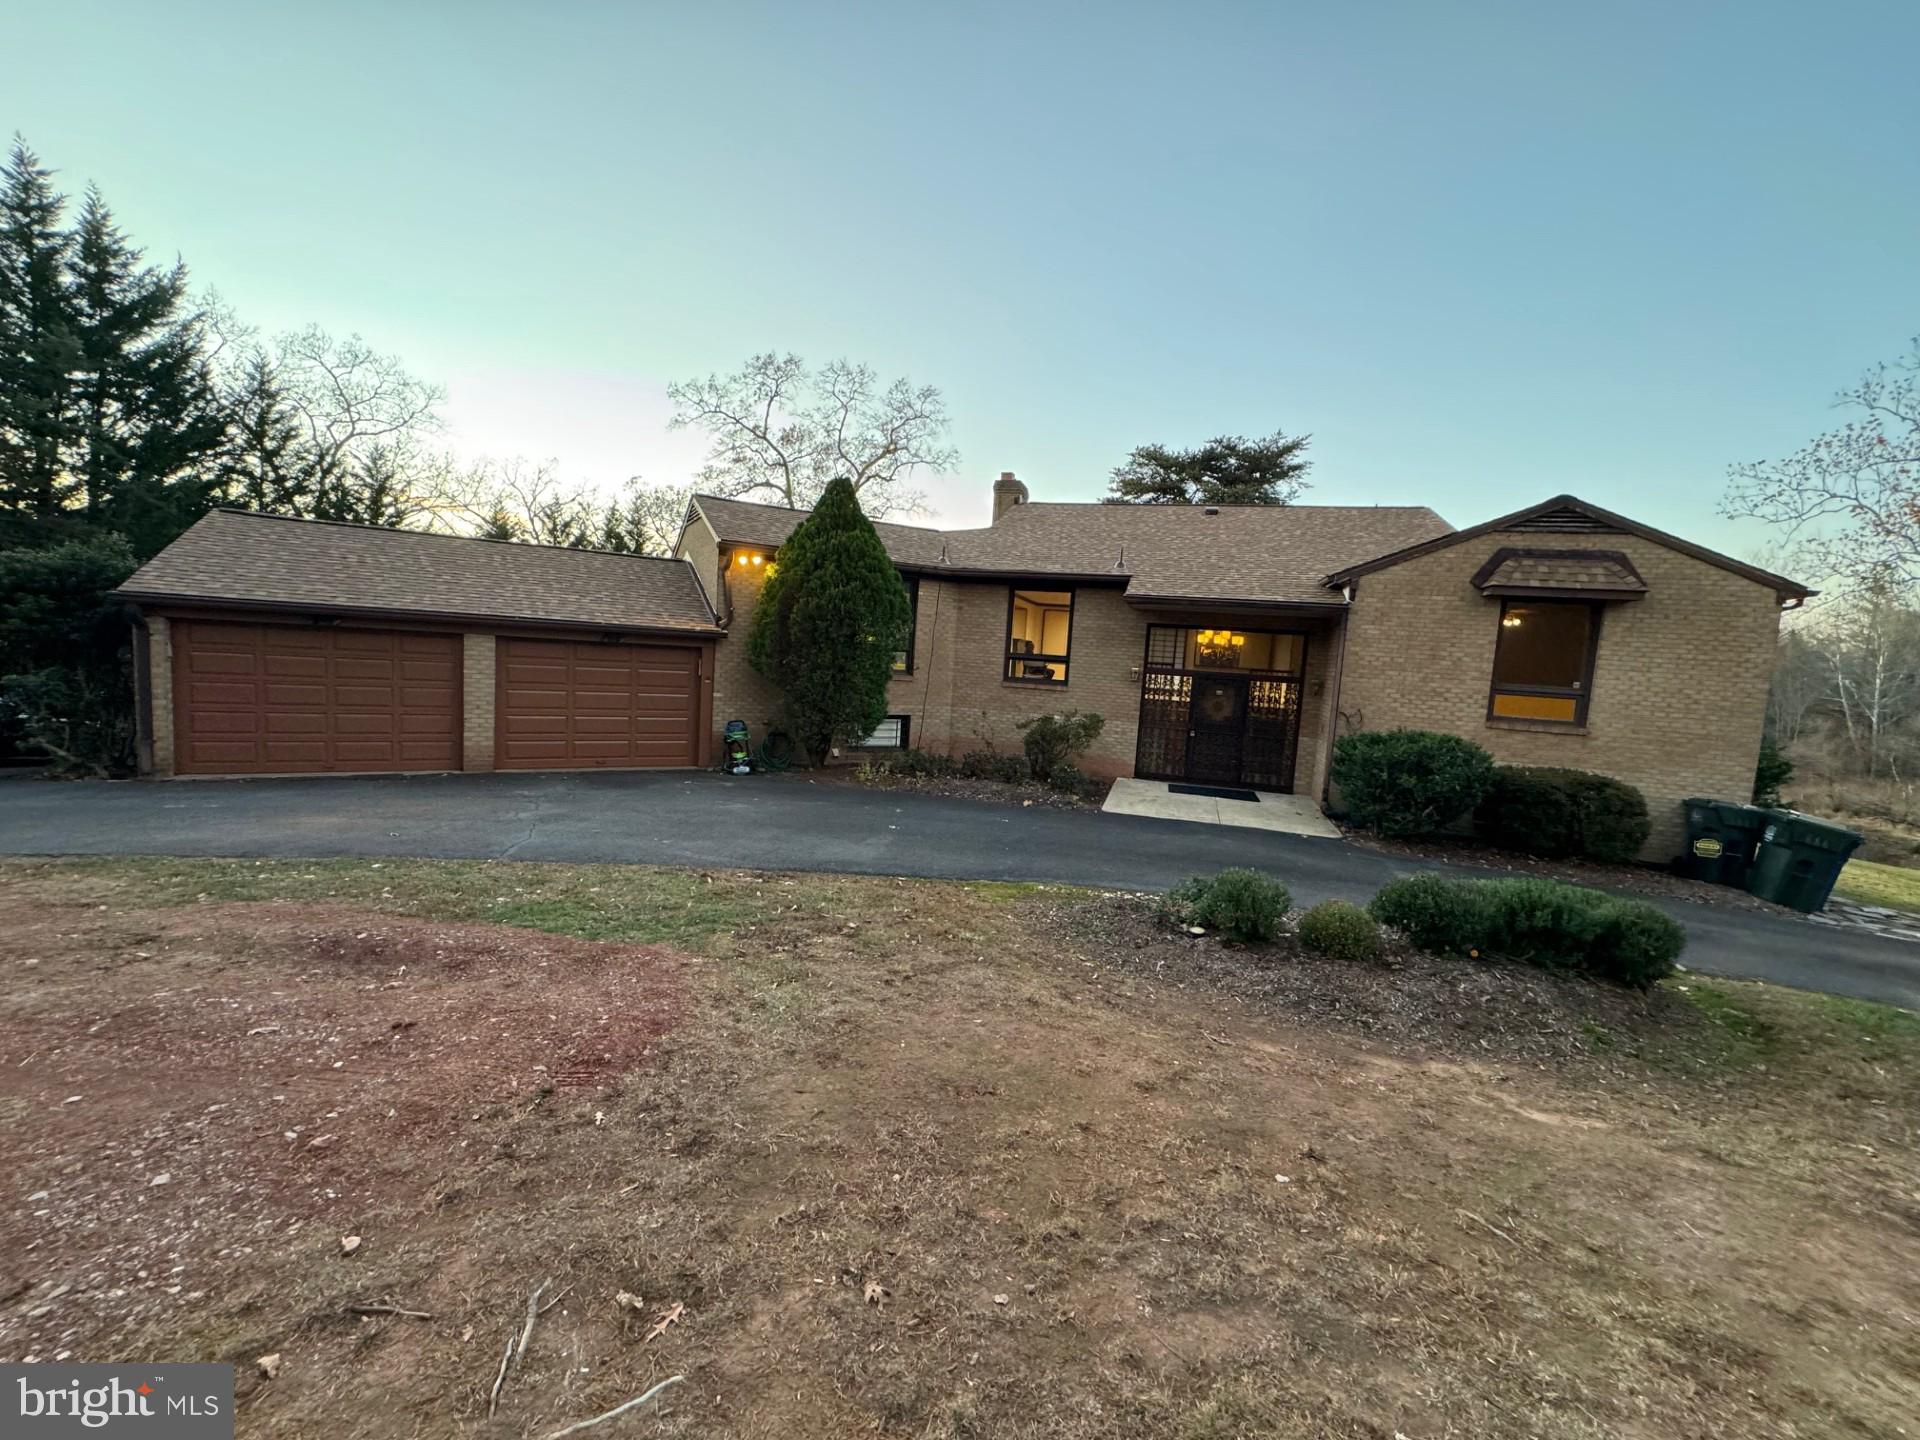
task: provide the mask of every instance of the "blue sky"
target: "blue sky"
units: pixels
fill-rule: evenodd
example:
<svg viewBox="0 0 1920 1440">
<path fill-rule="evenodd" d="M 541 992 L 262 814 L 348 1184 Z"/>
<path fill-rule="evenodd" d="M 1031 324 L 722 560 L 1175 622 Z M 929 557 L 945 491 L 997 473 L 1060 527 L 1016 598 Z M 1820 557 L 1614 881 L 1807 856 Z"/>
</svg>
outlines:
<svg viewBox="0 0 1920 1440">
<path fill-rule="evenodd" d="M 13 6 L 0 124 L 21 131 L 72 190 L 97 181 L 129 230 L 159 257 L 176 253 L 256 324 L 356 330 L 449 387 L 449 442 L 469 452 L 558 457 L 579 478 L 684 480 L 699 442 L 664 432 L 664 385 L 770 348 L 858 359 L 946 391 L 963 468 L 929 487 L 944 522 L 979 522 L 995 472 L 1016 469 L 1040 498 L 1093 498 L 1132 445 L 1284 429 L 1314 434 L 1316 501 L 1430 504 L 1460 525 L 1566 490 L 1748 554 L 1767 537 L 1714 516 L 1728 463 L 1786 453 L 1832 420 L 1831 394 L 1920 334 L 1920 5 L 1819 4 L 884 5 L 94 4 Z"/>
</svg>

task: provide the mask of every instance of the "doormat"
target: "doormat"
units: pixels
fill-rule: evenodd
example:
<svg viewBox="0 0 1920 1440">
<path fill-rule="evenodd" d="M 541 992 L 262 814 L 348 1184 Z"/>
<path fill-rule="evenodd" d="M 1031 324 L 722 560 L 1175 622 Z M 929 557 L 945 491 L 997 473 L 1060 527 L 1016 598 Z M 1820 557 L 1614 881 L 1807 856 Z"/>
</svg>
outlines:
<svg viewBox="0 0 1920 1440">
<path fill-rule="evenodd" d="M 1259 795 L 1253 790 L 1173 783 L 1168 786 L 1170 793 L 1199 796 L 1209 798 L 1253 802 L 1259 802 Z"/>
</svg>

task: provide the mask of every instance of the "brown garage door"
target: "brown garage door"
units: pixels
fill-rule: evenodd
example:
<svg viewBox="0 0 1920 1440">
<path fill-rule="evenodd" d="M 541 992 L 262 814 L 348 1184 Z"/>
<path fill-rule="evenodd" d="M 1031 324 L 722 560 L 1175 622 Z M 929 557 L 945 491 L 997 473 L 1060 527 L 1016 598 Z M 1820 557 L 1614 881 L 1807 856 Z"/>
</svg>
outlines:
<svg viewBox="0 0 1920 1440">
<path fill-rule="evenodd" d="M 500 769 L 619 768 L 690 766 L 696 763 L 699 652 L 694 648 L 501 638 L 498 644 L 496 763 Z"/>
<path fill-rule="evenodd" d="M 458 770 L 460 636 L 370 630 L 178 620 L 172 627 L 174 653 L 175 769 L 182 774 Z"/>
</svg>

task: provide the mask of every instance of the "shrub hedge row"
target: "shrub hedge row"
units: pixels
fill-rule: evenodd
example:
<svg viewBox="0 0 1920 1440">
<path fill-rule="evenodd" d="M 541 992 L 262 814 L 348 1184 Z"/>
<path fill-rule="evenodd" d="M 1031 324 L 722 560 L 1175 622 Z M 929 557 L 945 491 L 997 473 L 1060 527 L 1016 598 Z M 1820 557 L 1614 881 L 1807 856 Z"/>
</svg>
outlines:
<svg viewBox="0 0 1920 1440">
<path fill-rule="evenodd" d="M 1481 836 L 1496 846 L 1549 858 L 1576 856 L 1608 863 L 1628 863 L 1637 857 L 1651 832 L 1646 800 L 1637 788 L 1611 777 L 1573 769 L 1542 767 L 1497 767 L 1489 789 L 1475 811 L 1475 825 Z"/>
<path fill-rule="evenodd" d="M 1538 878 L 1460 880 L 1424 873 L 1393 882 L 1377 893 L 1367 908 L 1377 921 L 1403 931 L 1414 944 L 1434 952 L 1498 957 L 1548 968 L 1574 971 L 1644 989 L 1672 972 L 1687 939 L 1681 925 L 1652 905 L 1586 888 Z"/>
</svg>

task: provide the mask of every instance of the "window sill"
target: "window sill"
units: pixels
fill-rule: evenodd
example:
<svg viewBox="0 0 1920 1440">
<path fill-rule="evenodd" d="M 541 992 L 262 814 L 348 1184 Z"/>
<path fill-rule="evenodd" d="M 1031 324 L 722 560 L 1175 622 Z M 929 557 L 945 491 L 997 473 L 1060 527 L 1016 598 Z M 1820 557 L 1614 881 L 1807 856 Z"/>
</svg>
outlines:
<svg viewBox="0 0 1920 1440">
<path fill-rule="evenodd" d="M 1583 736 L 1590 732 L 1585 723 L 1574 723 L 1490 717 L 1485 722 L 1487 728 L 1528 732 Z"/>
<path fill-rule="evenodd" d="M 1002 678 L 1002 687 L 1021 689 L 1064 689 L 1069 687 L 1069 680 Z"/>
</svg>

